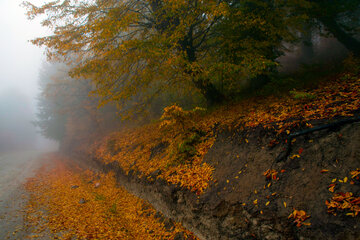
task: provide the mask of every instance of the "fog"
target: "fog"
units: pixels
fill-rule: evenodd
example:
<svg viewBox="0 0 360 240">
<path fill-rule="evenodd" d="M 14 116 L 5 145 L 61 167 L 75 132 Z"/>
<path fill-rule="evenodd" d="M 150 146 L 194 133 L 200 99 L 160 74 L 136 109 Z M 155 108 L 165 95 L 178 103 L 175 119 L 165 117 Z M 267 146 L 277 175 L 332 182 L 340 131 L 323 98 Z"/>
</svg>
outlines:
<svg viewBox="0 0 360 240">
<path fill-rule="evenodd" d="M 38 75 L 41 64 L 45 59 L 42 49 L 32 45 L 28 40 L 47 34 L 47 30 L 41 27 L 39 21 L 29 21 L 25 14 L 25 9 L 20 6 L 23 0 L 0 0 L 0 53 L 0 136 L 0 152 L 23 149 L 51 150 L 56 148 L 56 144 L 43 138 L 40 134 L 36 133 L 35 128 L 31 122 L 35 120 L 36 106 L 36 97 L 38 93 Z M 41 3 L 44 1 L 32 1 L 35 3 Z"/>
</svg>

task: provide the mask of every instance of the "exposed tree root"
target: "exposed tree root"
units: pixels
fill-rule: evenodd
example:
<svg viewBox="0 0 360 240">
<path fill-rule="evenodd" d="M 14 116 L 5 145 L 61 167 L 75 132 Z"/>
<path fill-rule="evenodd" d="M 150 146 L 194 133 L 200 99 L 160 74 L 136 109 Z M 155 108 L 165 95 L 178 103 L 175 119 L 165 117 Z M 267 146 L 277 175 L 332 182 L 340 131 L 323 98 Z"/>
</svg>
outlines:
<svg viewBox="0 0 360 240">
<path fill-rule="evenodd" d="M 287 138 L 285 150 L 282 152 L 276 157 L 274 162 L 278 163 L 279 162 L 285 161 L 290 154 L 292 150 L 292 139 L 300 136 L 319 131 L 326 129 L 332 129 L 348 124 L 360 121 L 360 117 L 356 115 L 356 117 L 344 119 L 334 122 L 318 126 L 308 129 L 303 130 L 295 133 L 290 134 Z"/>
</svg>

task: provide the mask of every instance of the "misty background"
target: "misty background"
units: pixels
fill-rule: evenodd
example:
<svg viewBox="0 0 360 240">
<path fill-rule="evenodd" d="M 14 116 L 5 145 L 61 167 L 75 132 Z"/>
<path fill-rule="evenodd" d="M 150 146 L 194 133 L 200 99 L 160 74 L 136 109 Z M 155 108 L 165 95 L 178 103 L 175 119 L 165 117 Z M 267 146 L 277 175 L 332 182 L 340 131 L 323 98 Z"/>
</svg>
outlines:
<svg viewBox="0 0 360 240">
<path fill-rule="evenodd" d="M 39 36 L 47 35 L 48 31 L 40 26 L 40 20 L 30 22 L 25 14 L 25 9 L 20 6 L 23 0 L 0 0 L 0 23 L 1 27 L 0 36 L 0 106 L 0 152 L 4 152 L 8 151 L 34 149 L 43 151 L 57 149 L 57 144 L 44 138 L 39 134 L 32 123 L 36 117 L 36 112 L 37 96 L 39 92 L 38 82 L 39 70 L 42 64 L 46 59 L 42 49 L 31 44 L 29 40 Z M 36 3 L 41 3 L 44 1 L 33 1 Z"/>
</svg>

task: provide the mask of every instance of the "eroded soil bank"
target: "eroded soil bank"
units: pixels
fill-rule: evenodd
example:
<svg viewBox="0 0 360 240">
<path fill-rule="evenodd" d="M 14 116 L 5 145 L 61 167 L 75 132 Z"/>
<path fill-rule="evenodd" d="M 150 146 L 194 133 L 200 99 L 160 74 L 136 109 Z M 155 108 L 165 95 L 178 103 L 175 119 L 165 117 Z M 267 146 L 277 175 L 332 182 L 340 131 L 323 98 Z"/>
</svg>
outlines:
<svg viewBox="0 0 360 240">
<path fill-rule="evenodd" d="M 154 172 L 152 177 L 157 180 L 152 181 L 139 177 L 139 173 L 131 171 L 127 174 L 114 162 L 106 164 L 90 155 L 86 159 L 92 159 L 92 164 L 105 171 L 115 171 L 118 182 L 131 192 L 149 202 L 166 216 L 180 222 L 188 229 L 193 232 L 201 239 L 360 239 L 360 226 L 359 215 L 353 217 L 349 208 L 333 210 L 331 214 L 325 202 L 330 200 L 337 193 L 351 193 L 353 198 L 360 196 L 360 181 L 350 173 L 360 167 L 360 122 L 354 122 L 317 131 L 291 139 L 291 150 L 281 161 L 277 162 L 278 157 L 286 151 L 287 144 L 279 144 L 274 141 L 274 134 L 259 127 L 248 132 L 235 130 L 218 132 L 215 142 L 203 160 L 215 167 L 214 180 L 204 194 L 198 196 L 194 193 L 156 178 L 161 172 Z M 296 226 L 295 218 L 289 216 L 294 210 L 305 211 L 308 218 L 304 221 L 299 220 L 302 226 Z M 268 178 L 263 174 L 268 170 L 273 170 L 273 175 Z M 156 154 L 162 154 L 158 150 Z M 320 125 L 325 123 L 316 123 Z"/>
</svg>

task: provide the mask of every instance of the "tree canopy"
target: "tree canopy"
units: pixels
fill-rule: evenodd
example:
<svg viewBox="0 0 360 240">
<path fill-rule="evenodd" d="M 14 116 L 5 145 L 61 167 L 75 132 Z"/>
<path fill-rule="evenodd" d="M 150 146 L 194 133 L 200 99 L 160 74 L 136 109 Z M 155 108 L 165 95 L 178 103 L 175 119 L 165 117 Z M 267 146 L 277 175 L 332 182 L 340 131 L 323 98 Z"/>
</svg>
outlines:
<svg viewBox="0 0 360 240">
<path fill-rule="evenodd" d="M 276 71 L 276 59 L 285 52 L 284 44 L 299 41 L 298 33 L 304 30 L 303 26 L 312 19 L 318 19 L 331 31 L 324 19 L 351 11 L 350 7 L 358 6 L 358 1 L 345 1 L 353 4 L 341 4 L 342 7 L 336 8 L 331 4 L 326 5 L 325 1 L 289 0 L 268 1 L 252 0 L 210 0 L 206 1 L 194 0 L 189 1 L 177 0 L 166 1 L 158 0 L 96 0 L 92 1 L 80 0 L 51 1 L 39 7 L 27 2 L 28 16 L 32 18 L 44 14 L 48 15 L 42 24 L 52 29 L 54 34 L 50 36 L 34 39 L 33 43 L 40 46 L 46 45 L 48 58 L 60 59 L 75 66 L 69 71 L 72 77 L 92 79 L 94 86 L 94 92 L 100 96 L 103 104 L 114 101 L 122 109 L 129 100 L 139 109 L 163 92 L 175 91 L 202 95 L 209 104 L 219 102 L 241 91 L 246 82 L 267 79 L 268 75 Z M 319 16 L 319 9 L 326 9 L 326 17 Z M 336 31 L 332 34 L 337 37 Z"/>
</svg>

